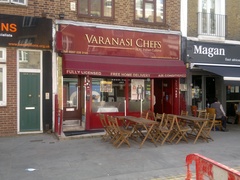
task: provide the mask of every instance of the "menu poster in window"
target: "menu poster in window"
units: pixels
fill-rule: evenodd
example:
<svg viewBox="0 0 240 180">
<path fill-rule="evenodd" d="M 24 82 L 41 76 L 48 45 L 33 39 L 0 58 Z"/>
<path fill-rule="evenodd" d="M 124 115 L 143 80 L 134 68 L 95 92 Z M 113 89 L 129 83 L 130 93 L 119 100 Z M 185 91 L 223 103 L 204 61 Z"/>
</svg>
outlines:
<svg viewBox="0 0 240 180">
<path fill-rule="evenodd" d="M 100 84 L 100 92 L 112 92 L 112 81 L 101 81 Z"/>
<path fill-rule="evenodd" d="M 235 93 L 239 93 L 239 86 L 235 86 Z"/>
<path fill-rule="evenodd" d="M 145 89 L 144 84 L 144 79 L 132 79 L 131 82 L 131 100 L 139 100 L 144 99 L 144 93 Z"/>
</svg>

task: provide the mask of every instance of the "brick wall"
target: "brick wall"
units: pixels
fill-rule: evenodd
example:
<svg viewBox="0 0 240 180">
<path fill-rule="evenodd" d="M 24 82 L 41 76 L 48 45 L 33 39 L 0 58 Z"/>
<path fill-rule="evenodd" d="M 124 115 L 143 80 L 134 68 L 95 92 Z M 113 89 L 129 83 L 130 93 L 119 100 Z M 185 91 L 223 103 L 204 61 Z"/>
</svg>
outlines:
<svg viewBox="0 0 240 180">
<path fill-rule="evenodd" d="M 198 35 L 198 19 L 197 15 L 198 9 L 198 0 L 191 0 L 189 1 L 188 2 L 188 25 L 187 36 L 193 37 L 197 37 Z"/>
<path fill-rule="evenodd" d="M 17 133 L 17 103 L 16 105 L 17 99 L 17 80 L 16 61 L 16 49 L 14 48 L 7 48 L 7 63 L 6 61 L 7 69 L 7 106 L 0 107 L 0 136 L 9 136 L 16 135 Z"/>
<path fill-rule="evenodd" d="M 227 31 L 226 35 L 226 39 L 231 40 L 233 40 L 240 41 L 240 32 L 239 34 L 240 26 L 240 1 L 238 0 L 226 0 L 226 12 L 227 20 L 226 18 L 227 26 L 226 31 Z"/>
</svg>

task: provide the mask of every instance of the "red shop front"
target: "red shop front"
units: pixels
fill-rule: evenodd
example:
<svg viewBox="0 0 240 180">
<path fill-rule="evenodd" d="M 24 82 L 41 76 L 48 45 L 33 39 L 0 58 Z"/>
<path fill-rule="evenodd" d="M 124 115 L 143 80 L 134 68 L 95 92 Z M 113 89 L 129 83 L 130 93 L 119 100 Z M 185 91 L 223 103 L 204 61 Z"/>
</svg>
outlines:
<svg viewBox="0 0 240 180">
<path fill-rule="evenodd" d="M 102 128 L 98 116 L 99 112 L 114 115 L 127 115 L 140 116 L 141 111 L 150 110 L 160 113 L 179 113 L 180 100 L 179 93 L 179 82 L 181 78 L 186 76 L 186 71 L 184 63 L 180 59 L 180 42 L 181 36 L 177 34 L 166 34 L 154 32 L 148 32 L 125 30 L 115 28 L 113 29 L 80 26 L 61 24 L 57 33 L 57 48 L 61 53 L 62 73 L 62 77 L 63 81 L 62 86 L 62 97 L 63 119 L 65 121 L 75 119 L 81 119 L 81 126 L 85 129 L 93 129 Z"/>
</svg>

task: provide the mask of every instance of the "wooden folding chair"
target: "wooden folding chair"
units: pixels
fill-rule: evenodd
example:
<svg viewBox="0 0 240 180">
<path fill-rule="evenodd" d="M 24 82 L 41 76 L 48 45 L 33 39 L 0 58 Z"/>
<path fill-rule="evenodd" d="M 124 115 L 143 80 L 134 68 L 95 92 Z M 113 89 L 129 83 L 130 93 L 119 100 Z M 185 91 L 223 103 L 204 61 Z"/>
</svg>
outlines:
<svg viewBox="0 0 240 180">
<path fill-rule="evenodd" d="M 197 114 L 197 106 L 193 105 L 192 107 L 191 105 L 191 112 L 192 116 L 195 116 L 196 118 Z"/>
<path fill-rule="evenodd" d="M 181 115 L 183 116 L 187 116 L 188 115 L 188 111 L 182 110 L 181 111 Z"/>
<path fill-rule="evenodd" d="M 113 123 L 112 118 L 112 116 L 108 115 L 107 116 L 108 131 L 110 133 L 108 133 L 110 137 L 112 142 L 114 142 L 117 138 L 118 135 Z"/>
<path fill-rule="evenodd" d="M 152 111 L 148 111 L 148 115 L 146 119 L 155 120 L 155 113 Z"/>
<path fill-rule="evenodd" d="M 149 111 L 148 110 L 146 111 L 142 111 L 141 115 L 139 115 L 143 118 L 144 118 L 148 119 L 148 115 Z"/>
<path fill-rule="evenodd" d="M 214 124 L 213 125 L 213 129 L 215 132 L 216 128 L 217 127 L 218 127 L 220 131 L 221 129 L 222 131 L 222 121 L 220 120 L 215 120 Z M 207 108 L 206 111 L 210 114 L 216 114 L 216 109 L 214 108 Z"/>
<path fill-rule="evenodd" d="M 213 129 L 215 132 L 218 126 L 219 131 L 220 130 L 222 130 L 222 120 L 215 120 L 215 122 L 213 126 Z"/>
<path fill-rule="evenodd" d="M 117 118 L 115 118 L 111 116 L 108 117 L 110 117 L 109 120 L 113 126 L 115 130 L 115 140 L 113 141 L 113 145 L 117 147 L 118 148 L 124 143 L 126 143 L 130 148 L 130 145 L 129 140 L 128 140 L 132 133 L 132 130 L 125 129 L 119 126 Z"/>
<path fill-rule="evenodd" d="M 203 133 L 204 133 L 206 138 L 209 139 L 211 139 L 213 142 L 212 136 L 211 138 L 210 133 L 214 126 L 215 122 L 216 114 L 208 113 L 208 115 L 207 119 L 209 119 L 209 120 L 206 124 L 203 129 Z"/>
<path fill-rule="evenodd" d="M 182 121 L 184 120 L 178 119 L 177 118 L 173 127 L 173 136 L 171 138 L 171 142 L 172 142 L 176 139 L 177 139 L 176 144 L 178 144 L 182 139 L 188 143 L 187 136 L 187 132 L 191 131 L 192 129 L 184 122 Z"/>
<path fill-rule="evenodd" d="M 100 120 L 101 123 L 105 131 L 105 133 L 102 137 L 102 138 L 105 142 L 108 138 L 111 138 L 111 134 L 110 127 L 108 123 L 104 114 L 99 114 Z"/>
<path fill-rule="evenodd" d="M 174 123 L 175 122 L 177 118 L 176 115 L 168 114 L 166 118 L 164 118 L 163 122 L 162 122 L 160 127 L 160 124 L 158 128 L 156 128 L 156 138 L 157 136 L 156 140 L 158 143 L 159 139 L 162 146 L 166 141 L 167 141 L 171 143 L 170 135 L 171 135 Z"/>
<path fill-rule="evenodd" d="M 164 118 L 165 118 L 165 113 L 159 114 L 161 113 L 156 113 L 155 117 L 155 121 L 160 122 L 158 123 L 162 123 Z"/>
<path fill-rule="evenodd" d="M 198 115 L 199 118 L 203 118 L 206 119 L 208 114 L 206 111 L 200 111 Z"/>
</svg>

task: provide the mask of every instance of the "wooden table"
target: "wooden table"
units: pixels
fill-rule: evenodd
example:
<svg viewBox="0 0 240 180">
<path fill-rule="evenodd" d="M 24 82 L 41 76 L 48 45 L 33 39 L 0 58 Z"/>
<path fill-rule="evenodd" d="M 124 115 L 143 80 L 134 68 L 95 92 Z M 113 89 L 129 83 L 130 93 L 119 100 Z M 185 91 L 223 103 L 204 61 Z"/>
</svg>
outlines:
<svg viewBox="0 0 240 180">
<path fill-rule="evenodd" d="M 134 124 L 134 127 L 137 132 L 138 130 L 139 129 L 135 128 L 137 125 L 141 125 L 144 129 L 147 132 L 140 144 L 139 148 L 141 148 L 148 137 L 149 138 L 150 138 L 157 148 L 157 144 L 154 137 L 151 134 L 152 131 L 154 126 L 158 124 L 158 122 L 151 120 L 139 117 L 129 116 L 115 116 L 119 119 L 126 121 L 126 126 L 128 126 L 128 123 Z M 141 131 L 140 133 L 142 134 Z"/>
<path fill-rule="evenodd" d="M 206 141 L 208 142 L 208 140 L 206 136 L 206 133 L 204 131 L 204 125 L 205 127 L 208 121 L 209 121 L 208 119 L 200 118 L 192 116 L 185 116 L 177 115 L 177 118 L 181 120 L 186 121 L 188 124 L 196 134 L 195 133 L 196 137 L 194 141 L 194 145 L 196 143 L 199 137 L 201 137 Z"/>
</svg>

